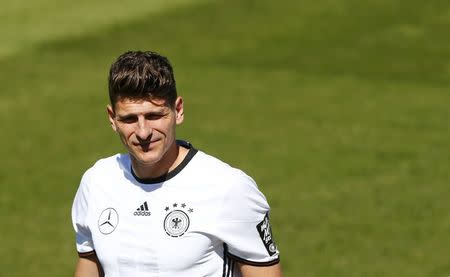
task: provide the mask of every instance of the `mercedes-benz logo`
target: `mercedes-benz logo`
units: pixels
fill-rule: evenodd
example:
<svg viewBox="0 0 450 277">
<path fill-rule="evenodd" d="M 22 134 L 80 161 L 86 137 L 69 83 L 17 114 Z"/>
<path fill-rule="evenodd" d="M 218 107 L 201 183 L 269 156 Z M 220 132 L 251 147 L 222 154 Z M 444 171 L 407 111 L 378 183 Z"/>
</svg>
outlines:
<svg viewBox="0 0 450 277">
<path fill-rule="evenodd" d="M 99 217 L 98 224 L 99 230 L 101 233 L 106 235 L 111 233 L 114 231 L 118 224 L 119 220 L 118 214 L 114 208 L 108 208 L 104 210 L 103 211 Z"/>
</svg>

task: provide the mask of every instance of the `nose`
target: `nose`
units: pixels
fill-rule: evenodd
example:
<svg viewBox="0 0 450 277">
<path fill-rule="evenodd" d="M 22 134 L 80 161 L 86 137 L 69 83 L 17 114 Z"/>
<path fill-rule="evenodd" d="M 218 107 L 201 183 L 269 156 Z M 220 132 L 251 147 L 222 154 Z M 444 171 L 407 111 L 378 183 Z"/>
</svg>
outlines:
<svg viewBox="0 0 450 277">
<path fill-rule="evenodd" d="M 136 136 L 139 141 L 145 141 L 150 140 L 152 133 L 153 129 L 149 126 L 148 125 L 145 119 L 141 118 L 139 118 L 137 124 L 137 128 L 135 132 Z"/>
</svg>

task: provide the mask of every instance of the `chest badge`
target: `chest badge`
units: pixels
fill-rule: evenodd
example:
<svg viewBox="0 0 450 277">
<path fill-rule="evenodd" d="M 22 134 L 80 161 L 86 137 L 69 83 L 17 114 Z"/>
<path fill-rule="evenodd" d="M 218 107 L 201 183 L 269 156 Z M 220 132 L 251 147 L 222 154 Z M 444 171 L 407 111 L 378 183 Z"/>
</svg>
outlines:
<svg viewBox="0 0 450 277">
<path fill-rule="evenodd" d="M 184 202 L 180 205 L 177 203 L 175 203 L 170 206 L 164 207 L 167 214 L 164 220 L 164 229 L 167 234 L 172 237 L 179 237 L 183 235 L 189 228 L 190 224 L 190 219 L 188 214 L 192 213 L 194 211 L 192 208 L 188 208 Z"/>
<path fill-rule="evenodd" d="M 113 208 L 108 208 L 102 211 L 98 220 L 98 227 L 100 232 L 105 235 L 112 233 L 116 228 L 118 224 L 119 220 L 118 214 L 116 210 Z"/>
</svg>

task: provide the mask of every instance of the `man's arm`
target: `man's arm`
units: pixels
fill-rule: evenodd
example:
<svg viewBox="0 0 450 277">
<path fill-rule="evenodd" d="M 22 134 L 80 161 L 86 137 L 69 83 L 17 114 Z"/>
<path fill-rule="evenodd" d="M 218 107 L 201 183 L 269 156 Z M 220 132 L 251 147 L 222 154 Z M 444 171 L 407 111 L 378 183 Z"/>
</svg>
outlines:
<svg viewBox="0 0 450 277">
<path fill-rule="evenodd" d="M 268 266 L 256 266 L 239 263 L 238 262 L 238 267 L 242 274 L 242 277 L 280 277 L 282 276 L 280 263 L 274 265 Z"/>
<path fill-rule="evenodd" d="M 74 276 L 77 277 L 103 277 L 104 275 L 101 265 L 98 260 L 97 256 L 95 254 L 85 257 L 79 257 L 76 267 L 75 273 Z"/>
</svg>

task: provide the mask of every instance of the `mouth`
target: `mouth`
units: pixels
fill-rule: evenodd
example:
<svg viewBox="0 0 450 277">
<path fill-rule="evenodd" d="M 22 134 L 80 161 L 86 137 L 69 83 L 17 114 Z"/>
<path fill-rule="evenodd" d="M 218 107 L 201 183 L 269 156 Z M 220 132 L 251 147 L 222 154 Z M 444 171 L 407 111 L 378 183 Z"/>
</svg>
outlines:
<svg viewBox="0 0 450 277">
<path fill-rule="evenodd" d="M 143 142 L 135 144 L 135 147 L 141 151 L 143 152 L 147 152 L 151 149 L 150 148 L 151 143 L 150 142 L 144 143 L 146 142 L 142 143 Z"/>
<path fill-rule="evenodd" d="M 144 152 L 145 152 L 149 151 L 150 147 L 154 144 L 160 140 L 153 140 L 151 141 L 142 141 L 137 143 L 133 143 L 134 146 L 137 147 L 141 148 Z"/>
</svg>

